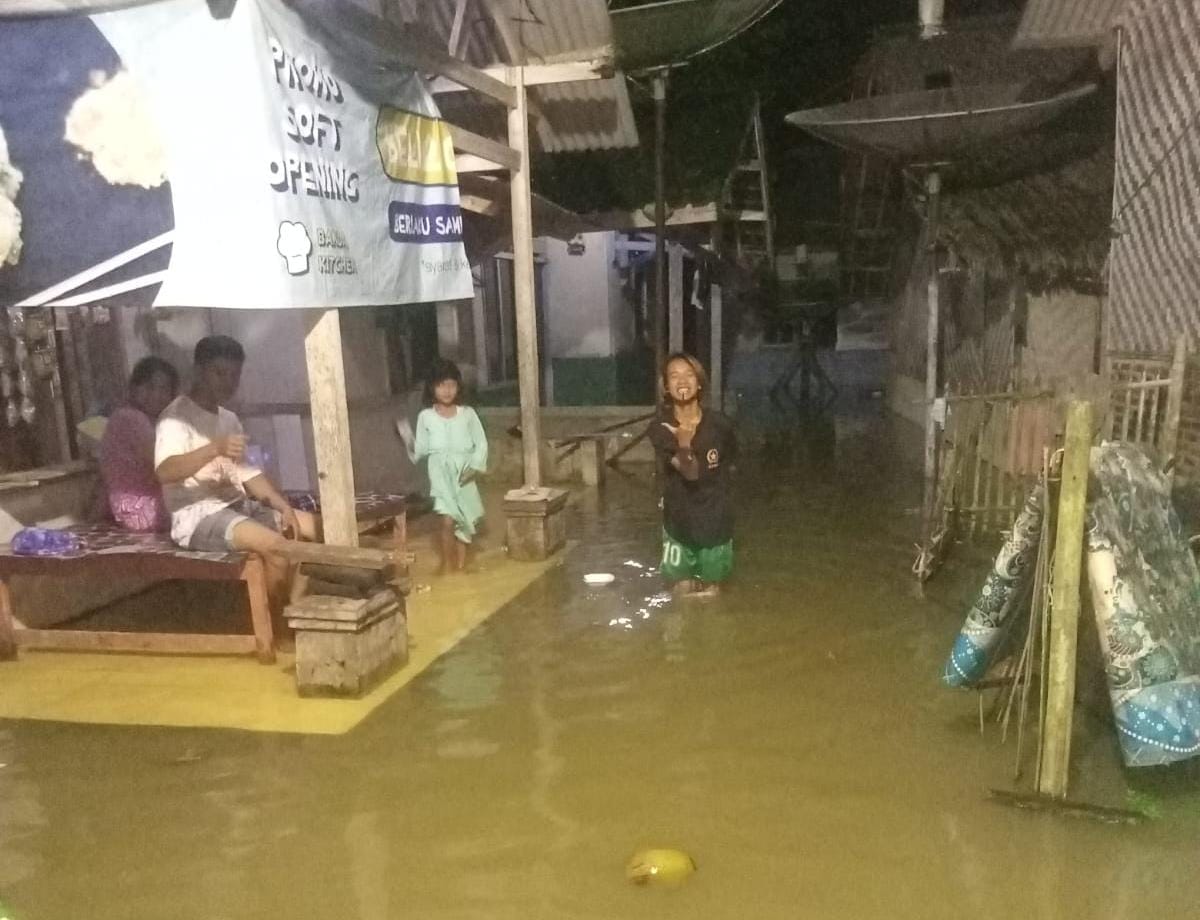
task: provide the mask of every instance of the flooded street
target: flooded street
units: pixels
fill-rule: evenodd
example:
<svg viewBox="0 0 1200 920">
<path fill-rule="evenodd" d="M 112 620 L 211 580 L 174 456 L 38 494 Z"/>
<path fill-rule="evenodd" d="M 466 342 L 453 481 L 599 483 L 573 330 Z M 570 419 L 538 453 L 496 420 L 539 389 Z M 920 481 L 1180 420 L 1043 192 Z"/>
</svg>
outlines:
<svg viewBox="0 0 1200 920">
<path fill-rule="evenodd" d="M 488 621 L 348 735 L 334 737 L 0 722 L 0 897 L 18 920 L 239 920 L 243 918 L 481 920 L 664 918 L 1093 918 L 1190 917 L 1198 911 L 1191 883 L 1200 837 L 1196 773 L 1185 768 L 1150 778 L 1120 772 L 1116 740 L 1101 713 L 1080 708 L 1073 795 L 1126 808 L 1130 781 L 1162 817 L 1139 827 L 1120 827 L 1012 810 L 986 801 L 989 787 L 1011 788 L 1013 754 L 992 726 L 980 737 L 975 695 L 939 686 L 941 667 L 980 576 L 977 564 L 953 563 L 918 600 L 909 571 L 919 490 L 883 421 L 756 441 L 740 472 L 737 581 L 718 602 L 669 601 L 657 575 L 658 519 L 646 470 L 611 476 L 604 498 L 581 494 L 570 534 L 580 542 L 557 568 Z M 639 889 L 624 880 L 625 861 L 644 846 L 680 847 L 694 856 L 699 872 L 677 890 Z M 616 573 L 615 585 L 588 590 L 583 574 Z"/>
</svg>

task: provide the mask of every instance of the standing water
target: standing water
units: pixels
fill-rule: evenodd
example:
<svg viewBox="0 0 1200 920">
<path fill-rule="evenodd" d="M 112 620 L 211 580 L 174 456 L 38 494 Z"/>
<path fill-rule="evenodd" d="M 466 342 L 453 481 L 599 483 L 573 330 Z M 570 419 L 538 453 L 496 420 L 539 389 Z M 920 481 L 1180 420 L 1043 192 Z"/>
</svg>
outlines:
<svg viewBox="0 0 1200 920">
<path fill-rule="evenodd" d="M 571 528 L 580 544 L 566 559 L 345 737 L 0 722 L 0 897 L 18 920 L 229 920 L 260 918 L 555 920 L 638 918 L 888 918 L 1165 918 L 1198 916 L 1192 879 L 1200 833 L 1194 818 L 1194 773 L 1182 770 L 1154 782 L 1161 819 L 1135 827 L 1116 827 L 1006 809 L 984 799 L 989 787 L 1011 788 L 1012 754 L 991 729 L 979 735 L 974 696 L 939 687 L 940 668 L 978 580 L 979 568 L 949 567 L 919 600 L 908 575 L 918 493 L 881 428 L 840 440 L 809 431 L 750 450 L 740 473 L 737 581 L 716 602 L 674 602 L 655 573 L 659 522 L 648 477 L 613 475 L 604 496 L 582 495 Z M 1123 807 L 1127 791 L 1110 726 L 1084 712 L 1073 791 Z M 630 855 L 649 847 L 678 848 L 693 857 L 698 869 L 678 888 L 636 887 L 624 877 Z M 613 572 L 613 585 L 591 589 L 582 582 L 587 572 Z"/>
</svg>

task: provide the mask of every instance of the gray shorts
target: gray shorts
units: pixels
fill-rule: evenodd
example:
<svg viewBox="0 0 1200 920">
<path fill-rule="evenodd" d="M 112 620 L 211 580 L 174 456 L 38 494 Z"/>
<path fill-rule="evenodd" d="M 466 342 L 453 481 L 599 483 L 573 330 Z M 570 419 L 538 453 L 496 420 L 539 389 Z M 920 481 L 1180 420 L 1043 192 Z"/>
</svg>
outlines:
<svg viewBox="0 0 1200 920">
<path fill-rule="evenodd" d="M 282 517 L 276 510 L 250 499 L 235 503 L 202 519 L 196 527 L 189 542 L 189 549 L 200 552 L 218 552 L 233 550 L 232 537 L 234 529 L 244 521 L 253 521 L 277 532 L 282 532 Z"/>
</svg>

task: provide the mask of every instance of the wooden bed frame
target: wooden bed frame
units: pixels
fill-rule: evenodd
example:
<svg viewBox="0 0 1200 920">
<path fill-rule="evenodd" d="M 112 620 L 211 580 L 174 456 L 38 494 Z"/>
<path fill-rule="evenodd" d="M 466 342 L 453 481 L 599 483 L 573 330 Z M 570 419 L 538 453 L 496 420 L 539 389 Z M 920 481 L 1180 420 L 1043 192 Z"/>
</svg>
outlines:
<svg viewBox="0 0 1200 920">
<path fill-rule="evenodd" d="M 25 556 L 13 554 L 10 545 L 0 545 L 0 661 L 16 658 L 18 648 L 94 651 L 212 654 L 254 654 L 262 664 L 275 662 L 274 637 L 268 603 L 263 561 L 255 554 L 190 552 L 177 548 L 166 534 L 133 534 L 107 524 L 67 528 L 81 537 L 82 551 L 70 556 Z M 36 629 L 16 628 L 9 581 L 16 576 L 67 578 L 101 571 L 107 578 L 168 579 L 244 582 L 248 594 L 252 632 L 248 634 L 155 633 L 54 628 Z M 366 492 L 356 497 L 359 531 L 368 531 L 390 520 L 395 524 L 395 557 L 407 558 L 406 519 L 410 504 L 405 496 Z M 317 511 L 310 496 L 288 495 L 296 506 Z"/>
</svg>

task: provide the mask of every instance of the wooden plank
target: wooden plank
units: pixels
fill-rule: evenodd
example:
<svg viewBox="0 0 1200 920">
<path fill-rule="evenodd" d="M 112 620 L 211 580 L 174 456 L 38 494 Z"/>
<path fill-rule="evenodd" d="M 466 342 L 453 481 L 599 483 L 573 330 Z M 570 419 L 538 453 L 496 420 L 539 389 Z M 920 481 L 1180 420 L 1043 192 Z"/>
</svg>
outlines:
<svg viewBox="0 0 1200 920">
<path fill-rule="evenodd" d="M 723 350 L 723 297 L 721 287 L 715 283 L 710 286 L 710 364 L 709 372 L 712 391 L 711 401 L 719 411 L 724 411 Z"/>
<path fill-rule="evenodd" d="M 15 631 L 19 647 L 47 650 L 87 651 L 100 652 L 134 652 L 223 655 L 236 654 L 253 654 L 258 652 L 257 638 L 252 635 L 241 635 L 91 631 L 60 629 L 22 629 Z"/>
<path fill-rule="evenodd" d="M 1178 441 L 1187 359 L 1187 347 L 1185 338 L 1181 335 L 1176 342 L 1172 362 L 1161 446 L 1162 455 L 1167 462 L 1175 458 L 1178 447 Z M 1173 468 L 1167 475 L 1173 480 L 1174 473 Z"/>
<path fill-rule="evenodd" d="M 1073 401 L 1068 409 L 1057 523 L 1050 618 L 1049 666 L 1045 723 L 1038 791 L 1044 795 L 1062 798 L 1067 794 L 1075 690 L 1080 588 L 1092 427 L 1092 406 L 1087 401 Z"/>
<path fill-rule="evenodd" d="M 305 345 L 323 532 L 325 542 L 350 547 L 358 546 L 358 531 L 355 507 L 355 494 L 339 314 L 336 309 L 322 311 L 308 311 L 306 315 L 308 326 Z"/>
<path fill-rule="evenodd" d="M 393 566 L 395 561 L 392 553 L 379 549 L 338 545 L 286 541 L 279 550 L 279 554 L 295 563 L 312 563 L 339 566 L 347 566 L 380 571 L 384 571 Z"/>
<path fill-rule="evenodd" d="M 516 149 L 452 124 L 446 123 L 455 150 L 470 154 L 495 164 L 500 168 L 515 170 L 520 169 L 521 157 Z"/>
<path fill-rule="evenodd" d="M 455 156 L 455 168 L 457 174 L 499 171 L 505 169 L 502 165 L 481 157 L 472 154 L 460 153 Z"/>
<path fill-rule="evenodd" d="M 683 248 L 675 243 L 668 247 L 668 263 L 669 275 L 668 286 L 669 308 L 668 331 L 668 353 L 682 352 L 684 339 L 683 282 Z"/>
<path fill-rule="evenodd" d="M 398 596 L 393 590 L 381 590 L 366 598 L 349 598 L 337 596 L 323 596 L 309 595 L 286 608 L 285 615 L 288 620 L 302 620 L 309 619 L 348 622 L 355 622 L 367 619 L 373 614 L 388 607 L 398 605 Z"/>
<path fill-rule="evenodd" d="M 511 174 L 510 184 L 513 252 L 514 297 L 515 303 L 520 410 L 525 486 L 536 487 L 541 486 L 540 429 L 540 368 L 538 352 L 535 281 L 532 242 L 532 213 L 527 96 L 523 78 L 523 67 L 511 68 L 510 79 L 516 94 L 516 103 L 508 114 L 508 142 L 518 154 L 518 162 Z"/>
</svg>

